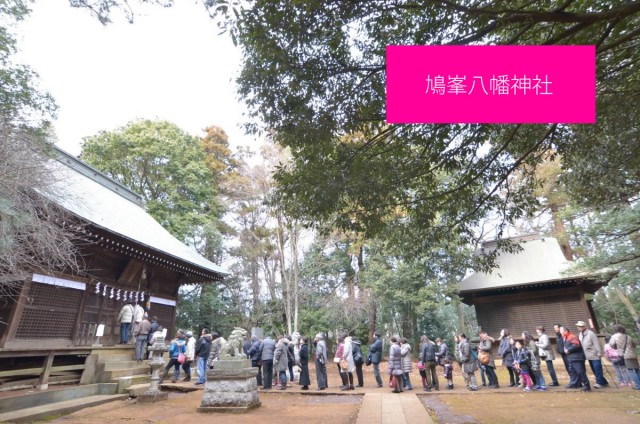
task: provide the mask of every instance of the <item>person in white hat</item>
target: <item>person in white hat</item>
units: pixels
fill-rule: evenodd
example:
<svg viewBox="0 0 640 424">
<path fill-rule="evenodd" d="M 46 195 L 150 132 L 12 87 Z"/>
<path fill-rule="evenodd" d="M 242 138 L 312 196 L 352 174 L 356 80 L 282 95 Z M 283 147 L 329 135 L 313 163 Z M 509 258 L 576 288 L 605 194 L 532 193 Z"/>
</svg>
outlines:
<svg viewBox="0 0 640 424">
<path fill-rule="evenodd" d="M 578 336 L 587 360 L 593 373 L 595 376 L 596 384 L 593 385 L 594 388 L 602 388 L 608 385 L 608 382 L 604 376 L 601 358 L 602 356 L 602 349 L 595 333 L 586 327 L 585 321 L 578 321 L 576 325 L 578 329 Z"/>
<path fill-rule="evenodd" d="M 187 331 L 185 335 L 186 339 L 186 346 L 185 361 L 182 365 L 182 367 L 185 372 L 186 376 L 182 381 L 187 382 L 191 381 L 191 366 L 193 362 L 195 355 L 195 345 L 196 341 L 193 335 L 192 331 Z"/>
</svg>

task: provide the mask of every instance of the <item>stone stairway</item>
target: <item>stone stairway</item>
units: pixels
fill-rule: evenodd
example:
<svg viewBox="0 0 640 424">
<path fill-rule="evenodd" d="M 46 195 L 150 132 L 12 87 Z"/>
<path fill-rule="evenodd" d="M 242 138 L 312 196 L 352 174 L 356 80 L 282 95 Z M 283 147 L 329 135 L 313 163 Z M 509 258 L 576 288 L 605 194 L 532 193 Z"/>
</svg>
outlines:
<svg viewBox="0 0 640 424">
<path fill-rule="evenodd" d="M 112 348 L 93 351 L 87 358 L 85 365 L 85 370 L 80 382 L 81 384 L 104 383 L 117 383 L 117 393 L 127 393 L 130 386 L 137 386 L 150 383 L 150 368 L 147 361 L 141 362 L 134 361 L 134 351 L 130 345 L 124 346 L 117 346 Z"/>
<path fill-rule="evenodd" d="M 114 383 L 108 384 L 94 384 L 55 390 L 15 395 L 0 399 L 0 423 L 13 423 L 32 422 L 37 420 L 48 419 L 68 414 L 87 407 L 99 405 L 105 403 L 127 399 L 126 394 L 116 394 L 118 385 Z"/>
</svg>

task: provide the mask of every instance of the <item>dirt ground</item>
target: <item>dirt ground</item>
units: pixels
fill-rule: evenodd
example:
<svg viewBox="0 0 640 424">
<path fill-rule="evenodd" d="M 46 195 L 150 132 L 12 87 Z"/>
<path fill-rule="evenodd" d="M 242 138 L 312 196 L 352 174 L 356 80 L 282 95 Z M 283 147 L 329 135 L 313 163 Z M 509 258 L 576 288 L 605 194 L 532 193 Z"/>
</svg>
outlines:
<svg viewBox="0 0 640 424">
<path fill-rule="evenodd" d="M 588 392 L 563 388 L 569 382 L 569 378 L 561 362 L 553 362 L 561 387 L 551 387 L 545 392 L 535 392 L 526 393 L 515 387 L 508 387 L 509 378 L 507 369 L 498 366 L 496 370 L 501 389 L 489 389 L 481 386 L 478 392 L 465 391 L 464 384 L 459 372 L 454 373 L 455 390 L 420 397 L 436 422 L 453 424 L 482 423 L 500 424 L 505 423 L 539 424 L 552 423 L 609 423 L 613 424 L 640 423 L 640 391 L 627 387 L 617 387 L 612 377 L 613 371 L 609 364 L 605 364 L 605 376 L 609 382 L 609 387 Z M 545 365 L 543 371 L 547 384 L 551 383 Z M 594 377 L 590 370 L 586 373 L 593 385 Z M 481 381 L 478 371 L 476 375 L 479 385 Z"/>
<path fill-rule="evenodd" d="M 260 393 L 261 406 L 245 414 L 197 413 L 196 408 L 200 406 L 202 391 L 198 390 L 190 393 L 171 393 L 168 401 L 155 404 L 138 404 L 133 400 L 115 402 L 81 410 L 53 421 L 57 423 L 77 424 L 81 423 L 102 424 L 131 423 L 165 423 L 170 424 L 193 423 L 205 421 L 220 424 L 254 424 L 261 422 L 272 424 L 298 423 L 313 424 L 350 424 L 355 423 L 363 396 L 326 395 L 320 396 L 303 395 L 292 391 L 285 393 L 278 392 Z"/>
<path fill-rule="evenodd" d="M 474 393 L 434 392 L 428 394 L 422 391 L 406 392 L 399 396 L 420 396 L 435 422 L 452 424 L 487 423 L 495 424 L 510 423 L 532 424 L 553 423 L 609 423 L 622 424 L 640 423 L 640 392 L 627 389 L 623 390 L 607 389 L 600 392 L 583 393 L 574 391 L 540 392 L 530 393 L 486 390 Z M 245 414 L 203 414 L 195 411 L 199 404 L 203 392 L 171 393 L 168 401 L 155 404 L 137 404 L 135 400 L 120 401 L 85 409 L 57 419 L 52 422 L 72 424 L 87 423 L 104 424 L 127 423 L 164 423 L 173 424 L 197 422 L 201 420 L 215 420 L 216 424 L 254 424 L 259 421 L 274 424 L 301 422 L 312 424 L 354 424 L 362 401 L 362 395 L 342 395 L 338 394 L 316 395 L 301 394 L 295 389 L 284 392 L 260 392 L 262 406 Z"/>
<path fill-rule="evenodd" d="M 623 424 L 640 423 L 640 392 L 627 390 L 618 392 L 607 390 L 602 392 L 569 392 L 555 393 L 551 392 L 519 393 L 471 393 L 463 395 L 442 395 L 433 400 L 440 401 L 448 408 L 449 419 L 443 414 L 436 414 L 438 422 L 457 423 L 477 423 L 505 424 L 509 423 L 528 424 L 557 423 L 608 423 Z M 473 420 L 455 420 L 450 416 L 472 416 Z"/>
<path fill-rule="evenodd" d="M 508 387 L 508 375 L 506 369 L 497 368 L 501 389 L 490 389 L 483 387 L 477 392 L 466 391 L 458 369 L 454 373 L 455 390 L 446 390 L 446 385 L 441 378 L 441 391 L 427 393 L 421 390 L 421 379 L 416 369 L 411 376 L 415 391 L 408 391 L 398 396 L 419 396 L 435 421 L 439 423 L 533 423 L 537 424 L 554 423 L 640 423 L 640 392 L 629 387 L 616 388 L 608 375 L 611 387 L 586 393 L 563 388 L 569 380 L 560 362 L 556 367 L 561 386 L 551 388 L 546 392 L 523 393 L 521 389 Z M 311 423 L 352 424 L 356 421 L 364 393 L 389 392 L 389 387 L 376 388 L 371 367 L 364 369 L 365 387 L 348 392 L 341 392 L 337 387 L 340 383 L 336 368 L 329 367 L 329 391 L 315 392 L 315 372 L 311 369 L 312 385 L 309 392 L 302 392 L 297 384 L 282 392 L 275 390 L 259 393 L 262 406 L 245 414 L 204 414 L 196 412 L 202 395 L 202 390 L 187 393 L 171 392 L 168 401 L 155 404 L 138 404 L 132 399 L 85 409 L 52 421 L 58 423 L 92 423 L 103 424 L 128 423 L 169 423 L 174 424 L 206 420 L 215 420 L 216 424 L 256 424 L 256 420 L 275 424 L 297 422 Z M 380 366 L 384 378 L 386 366 Z M 192 383 L 182 383 L 186 386 L 193 387 Z M 593 375 L 588 373 L 589 378 L 593 382 Z M 549 374 L 543 369 L 546 378 Z"/>
</svg>

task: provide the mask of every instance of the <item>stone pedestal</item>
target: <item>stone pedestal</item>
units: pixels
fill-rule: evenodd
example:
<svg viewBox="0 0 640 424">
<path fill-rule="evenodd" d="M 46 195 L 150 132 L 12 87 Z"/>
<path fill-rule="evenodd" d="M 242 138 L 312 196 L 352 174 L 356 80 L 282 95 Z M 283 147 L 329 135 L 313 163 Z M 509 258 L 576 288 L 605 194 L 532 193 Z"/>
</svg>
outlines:
<svg viewBox="0 0 640 424">
<path fill-rule="evenodd" d="M 261 405 L 258 395 L 256 377 L 256 369 L 252 367 L 250 360 L 242 359 L 225 359 L 215 362 L 214 369 L 208 371 L 201 404 L 197 411 L 204 412 L 244 413 Z"/>
<path fill-rule="evenodd" d="M 138 402 L 156 402 L 168 399 L 168 393 L 160 391 L 159 384 L 160 376 L 159 378 L 159 373 L 166 363 L 162 356 L 164 352 L 168 351 L 168 347 L 164 344 L 164 338 L 158 337 L 153 345 L 147 349 L 152 353 L 152 357 L 150 361 L 151 373 L 150 386 L 148 390 L 137 398 Z"/>
</svg>

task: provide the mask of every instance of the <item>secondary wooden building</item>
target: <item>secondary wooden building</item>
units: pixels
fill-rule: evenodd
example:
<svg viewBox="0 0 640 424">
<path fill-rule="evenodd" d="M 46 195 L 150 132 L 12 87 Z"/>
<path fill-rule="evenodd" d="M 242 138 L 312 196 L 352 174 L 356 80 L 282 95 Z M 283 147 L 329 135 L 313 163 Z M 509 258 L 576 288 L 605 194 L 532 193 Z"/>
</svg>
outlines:
<svg viewBox="0 0 640 424">
<path fill-rule="evenodd" d="M 228 273 L 175 238 L 144 210 L 142 198 L 81 161 L 60 150 L 58 161 L 52 161 L 51 168 L 58 180 L 53 201 L 69 213 L 69 221 L 64 223 L 78 232 L 78 246 L 83 264 L 83 272 L 77 273 L 61 270 L 34 273 L 24 280 L 19 295 L 0 305 L 0 370 L 20 369 L 21 357 L 26 364 L 30 358 L 81 357 L 90 353 L 93 344 L 113 345 L 119 342 L 119 324 L 115 319 L 127 300 L 137 300 L 143 303 L 172 336 L 175 330 L 176 303 L 180 285 L 200 283 L 214 283 L 223 279 Z M 95 337 L 99 325 L 104 325 L 104 333 L 100 340 Z M 0 372 L 0 388 L 3 382 L 5 372 Z"/>
<path fill-rule="evenodd" d="M 519 253 L 498 252 L 497 263 L 498 267 L 490 274 L 476 273 L 464 279 L 459 285 L 459 293 L 464 303 L 475 306 L 479 326 L 492 336 L 497 338 L 502 328 L 510 329 L 512 335 L 519 337 L 525 329 L 535 336 L 535 327 L 542 324 L 547 330 L 547 334 L 553 338 L 553 325 L 559 323 L 567 325 L 574 331 L 576 322 L 581 320 L 587 322 L 594 331 L 599 332 L 598 324 L 588 295 L 593 294 L 609 281 L 601 275 L 565 275 L 571 263 L 566 260 L 556 239 L 537 235 L 511 239 L 523 248 Z M 496 249 L 496 242 L 486 242 L 476 254 L 488 254 Z"/>
</svg>

